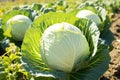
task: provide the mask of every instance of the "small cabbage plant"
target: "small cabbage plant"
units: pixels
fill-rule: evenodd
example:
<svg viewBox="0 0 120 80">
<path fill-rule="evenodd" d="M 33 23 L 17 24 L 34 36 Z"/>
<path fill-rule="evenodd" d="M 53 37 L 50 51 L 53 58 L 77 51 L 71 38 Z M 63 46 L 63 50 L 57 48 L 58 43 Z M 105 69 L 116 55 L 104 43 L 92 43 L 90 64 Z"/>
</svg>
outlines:
<svg viewBox="0 0 120 80">
<path fill-rule="evenodd" d="M 24 37 L 26 31 L 30 26 L 32 22 L 27 16 L 21 15 L 17 15 L 11 18 L 7 21 L 6 30 L 4 34 L 9 37 L 11 37 L 16 40 L 18 41 L 22 41 Z"/>
<path fill-rule="evenodd" d="M 74 14 L 70 13 L 68 14 L 60 12 L 51 12 L 40 16 L 36 19 L 34 21 L 30 28 L 26 31 L 25 37 L 23 41 L 21 49 L 22 53 L 22 63 L 26 70 L 31 74 L 35 76 L 40 80 L 89 80 L 98 80 L 101 75 L 108 69 L 108 65 L 110 60 L 108 46 L 105 45 L 104 42 L 100 41 L 99 40 L 100 31 L 99 30 L 95 23 L 90 20 L 86 19 L 80 19 L 74 16 Z"/>
</svg>

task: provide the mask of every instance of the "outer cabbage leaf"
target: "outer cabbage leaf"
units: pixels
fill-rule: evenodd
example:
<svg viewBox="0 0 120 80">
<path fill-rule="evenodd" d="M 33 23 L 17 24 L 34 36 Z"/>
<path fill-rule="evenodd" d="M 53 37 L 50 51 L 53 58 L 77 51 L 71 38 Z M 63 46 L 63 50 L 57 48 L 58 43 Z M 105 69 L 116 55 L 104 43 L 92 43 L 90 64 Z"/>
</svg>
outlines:
<svg viewBox="0 0 120 80">
<path fill-rule="evenodd" d="M 104 26 L 106 27 L 102 28 L 105 30 L 102 31 L 100 36 L 102 40 L 103 39 L 104 40 L 106 44 L 110 46 L 111 45 L 113 44 L 111 44 L 113 40 L 115 40 L 114 36 L 110 29 L 111 22 L 109 17 L 107 16 L 106 15 L 106 20 L 104 22 Z"/>
<path fill-rule="evenodd" d="M 76 26 L 78 26 L 86 37 L 90 47 L 90 50 L 92 57 L 94 56 L 97 50 L 98 41 L 100 34 L 100 32 L 98 28 L 95 23 L 90 21 L 91 20 L 81 19 L 77 22 L 76 21 Z"/>
</svg>

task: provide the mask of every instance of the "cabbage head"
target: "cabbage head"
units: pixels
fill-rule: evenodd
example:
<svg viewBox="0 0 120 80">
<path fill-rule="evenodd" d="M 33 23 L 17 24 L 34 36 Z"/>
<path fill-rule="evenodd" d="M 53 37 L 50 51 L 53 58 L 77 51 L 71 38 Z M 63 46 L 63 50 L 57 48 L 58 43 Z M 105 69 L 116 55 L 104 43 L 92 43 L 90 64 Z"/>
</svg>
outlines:
<svg viewBox="0 0 120 80">
<path fill-rule="evenodd" d="M 13 37 L 12 38 L 18 41 L 22 41 L 24 37 L 26 31 L 30 26 L 32 22 L 27 16 L 21 15 L 17 15 L 11 18 L 7 21 L 6 30 L 4 34 L 9 37 Z M 9 33 L 10 33 L 10 34 L 9 35 Z"/>
<path fill-rule="evenodd" d="M 55 69 L 67 72 L 71 72 L 74 67 L 81 62 L 83 62 L 89 55 L 90 54 L 89 49 L 89 45 L 85 37 L 79 28 L 76 27 L 68 23 L 64 22 L 60 23 L 58 23 L 51 26 L 46 29 L 42 36 L 41 43 L 40 42 L 41 46 L 41 51 L 40 49 L 43 58 L 46 64 L 50 67 L 54 69 Z"/>
<path fill-rule="evenodd" d="M 93 12 L 89 10 L 80 10 L 76 15 L 76 17 L 81 18 L 89 19 L 96 23 L 96 24 L 98 27 L 101 23 L 101 21 L 98 15 Z"/>
</svg>

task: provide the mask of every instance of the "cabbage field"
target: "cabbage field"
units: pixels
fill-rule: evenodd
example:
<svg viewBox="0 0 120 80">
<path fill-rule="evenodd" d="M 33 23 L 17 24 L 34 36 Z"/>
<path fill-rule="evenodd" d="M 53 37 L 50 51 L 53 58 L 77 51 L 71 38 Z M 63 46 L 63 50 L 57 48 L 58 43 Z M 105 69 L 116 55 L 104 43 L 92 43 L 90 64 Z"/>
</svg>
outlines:
<svg viewBox="0 0 120 80">
<path fill-rule="evenodd" d="M 120 0 L 62 0 L 28 0 L 30 1 L 24 0 L 0 0 L 0 80 L 120 80 L 120 22 Z"/>
</svg>

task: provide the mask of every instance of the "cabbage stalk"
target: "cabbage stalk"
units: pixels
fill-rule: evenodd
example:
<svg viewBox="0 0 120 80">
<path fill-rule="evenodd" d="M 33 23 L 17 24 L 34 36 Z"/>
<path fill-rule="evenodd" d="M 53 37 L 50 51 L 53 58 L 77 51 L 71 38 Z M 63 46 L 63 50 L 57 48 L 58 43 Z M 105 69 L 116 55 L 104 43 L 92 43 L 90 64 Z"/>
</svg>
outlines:
<svg viewBox="0 0 120 80">
<path fill-rule="evenodd" d="M 90 53 L 89 49 L 89 45 L 85 37 L 79 28 L 75 27 L 75 26 L 65 22 L 60 23 L 54 24 L 47 28 L 44 32 L 40 41 L 40 49 L 43 60 L 49 67 L 56 70 L 60 70 L 66 72 L 71 72 L 75 67 L 76 66 L 80 64 L 81 64 L 81 62 L 85 61 L 88 57 Z"/>
<path fill-rule="evenodd" d="M 21 15 L 17 15 L 11 18 L 7 21 L 7 29 L 6 27 L 7 30 L 5 31 L 10 31 L 11 36 L 9 36 L 16 40 L 21 41 L 23 40 L 26 30 L 29 28 L 32 22 L 27 16 Z"/>
<path fill-rule="evenodd" d="M 98 15 L 93 12 L 89 10 L 81 10 L 77 13 L 76 17 L 81 18 L 89 19 L 94 22 L 95 22 L 97 26 L 101 24 L 101 21 Z"/>
</svg>

